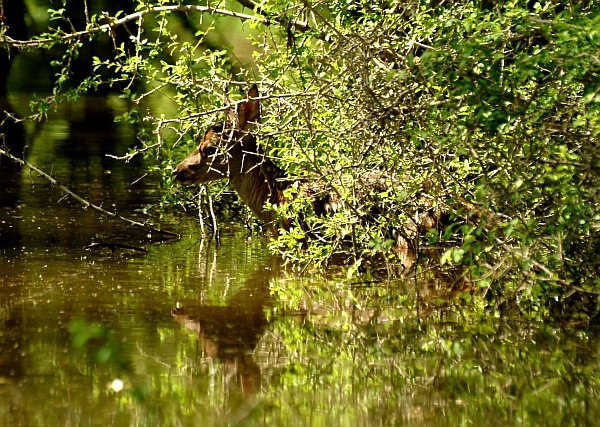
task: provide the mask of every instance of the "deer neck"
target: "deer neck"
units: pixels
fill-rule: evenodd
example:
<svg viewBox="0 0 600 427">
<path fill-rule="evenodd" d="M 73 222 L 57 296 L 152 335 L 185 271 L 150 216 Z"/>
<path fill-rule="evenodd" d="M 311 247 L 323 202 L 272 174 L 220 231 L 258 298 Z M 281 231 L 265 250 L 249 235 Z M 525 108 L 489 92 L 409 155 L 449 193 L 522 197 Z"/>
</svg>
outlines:
<svg viewBox="0 0 600 427">
<path fill-rule="evenodd" d="M 256 216 L 275 232 L 280 227 L 275 221 L 273 211 L 264 211 L 264 205 L 268 202 L 279 205 L 285 198 L 282 191 L 290 184 L 280 179 L 285 177 L 285 173 L 264 156 L 257 148 L 254 140 L 250 141 L 245 141 L 234 146 L 230 150 L 231 157 L 229 178 L 231 185 L 248 207 L 253 211 Z"/>
</svg>

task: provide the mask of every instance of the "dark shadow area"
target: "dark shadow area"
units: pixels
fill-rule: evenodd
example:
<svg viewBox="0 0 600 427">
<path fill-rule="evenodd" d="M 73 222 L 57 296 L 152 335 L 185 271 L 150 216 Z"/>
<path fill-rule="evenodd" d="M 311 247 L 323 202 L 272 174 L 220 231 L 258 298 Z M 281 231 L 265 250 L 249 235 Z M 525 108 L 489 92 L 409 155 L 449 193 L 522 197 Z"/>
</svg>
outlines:
<svg viewBox="0 0 600 427">
<path fill-rule="evenodd" d="M 24 129 L 22 123 L 16 123 L 14 119 L 7 116 L 10 115 L 14 116 L 14 109 L 11 105 L 7 97 L 7 81 L 11 68 L 12 63 L 18 52 L 17 49 L 0 49 L 0 134 L 5 134 L 0 141 L 0 146 L 4 146 L 14 154 L 18 154 L 22 153 L 24 145 Z M 23 0 L 2 1 L 2 10 L 3 22 L 7 26 L 6 35 L 15 39 L 27 39 L 28 32 L 24 17 L 25 17 L 26 9 Z M 9 161 L 0 161 L 0 173 L 4 174 L 6 169 L 18 169 L 18 165 Z M 3 174 L 0 178 L 6 178 Z"/>
<path fill-rule="evenodd" d="M 21 240 L 18 225 L 19 221 L 15 216 L 14 211 L 17 205 L 19 197 L 19 186 L 17 181 L 20 174 L 20 166 L 0 154 L 0 247 L 7 246 L 17 246 Z M 0 49 L 0 148 L 21 157 L 25 147 L 25 133 L 23 123 L 17 122 L 14 109 L 7 97 L 7 81 L 13 61 L 18 52 L 16 49 Z M 8 27 L 5 34 L 15 39 L 26 39 L 28 34 L 25 18 L 26 8 L 23 0 L 2 1 L 2 15 L 4 24 Z"/>
<path fill-rule="evenodd" d="M 20 191 L 19 179 L 21 174 L 21 169 L 20 165 L 4 156 L 0 155 L 0 247 L 5 246 L 14 246 L 19 245 L 21 238 L 18 225 L 20 221 L 17 217 L 16 210 L 18 203 Z M 0 95 L 0 148 L 13 154 L 22 157 L 25 145 L 25 133 L 22 123 L 17 123 L 11 118 L 4 119 L 5 115 L 5 111 L 12 111 L 12 107 L 5 96 Z"/>
</svg>

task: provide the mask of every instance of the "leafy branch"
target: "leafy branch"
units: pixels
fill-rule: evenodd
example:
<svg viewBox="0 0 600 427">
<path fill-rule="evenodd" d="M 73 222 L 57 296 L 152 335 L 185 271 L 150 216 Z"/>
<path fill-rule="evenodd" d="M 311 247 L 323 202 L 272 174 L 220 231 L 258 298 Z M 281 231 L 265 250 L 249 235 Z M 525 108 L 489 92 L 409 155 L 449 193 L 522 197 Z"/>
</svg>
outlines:
<svg viewBox="0 0 600 427">
<path fill-rule="evenodd" d="M 273 21 L 281 23 L 303 31 L 311 29 L 306 23 L 296 20 L 286 20 L 282 18 L 270 18 L 266 15 L 250 15 L 226 9 L 215 8 L 210 6 L 188 5 L 178 4 L 180 5 L 162 6 L 155 6 L 130 14 L 118 19 L 114 19 L 107 16 L 103 16 L 108 23 L 102 25 L 90 24 L 87 29 L 68 33 L 58 29 L 55 33 L 47 34 L 27 40 L 16 40 L 2 33 L 0 37 L 0 48 L 15 47 L 19 49 L 41 47 L 47 45 L 52 45 L 57 42 L 64 43 L 101 33 L 112 33 L 114 29 L 133 21 L 142 20 L 146 15 L 177 11 L 186 12 L 206 13 L 232 17 L 245 21 L 249 20 L 268 25 Z M 254 3 L 249 0 L 244 0 L 239 2 L 245 6 L 260 10 Z"/>
</svg>

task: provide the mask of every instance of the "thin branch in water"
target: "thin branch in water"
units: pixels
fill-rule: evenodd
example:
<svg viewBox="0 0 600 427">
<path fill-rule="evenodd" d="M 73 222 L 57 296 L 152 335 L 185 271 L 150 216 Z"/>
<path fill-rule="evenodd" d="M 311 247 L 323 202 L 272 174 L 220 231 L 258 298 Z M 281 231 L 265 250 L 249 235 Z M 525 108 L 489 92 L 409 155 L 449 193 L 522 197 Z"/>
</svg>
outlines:
<svg viewBox="0 0 600 427">
<path fill-rule="evenodd" d="M 149 253 L 147 249 L 135 246 L 119 243 L 91 243 L 83 248 L 87 250 L 99 248 L 107 248 L 111 249 L 114 255 L 116 248 L 131 250 L 145 253 Z"/>
<path fill-rule="evenodd" d="M 203 186 L 198 194 L 198 212 L 201 231 L 202 238 L 204 239 L 206 235 L 205 230 L 203 217 L 202 210 L 202 193 L 206 190 L 206 186 Z"/>
<path fill-rule="evenodd" d="M 16 162 L 24 166 L 26 166 L 32 171 L 34 171 L 67 194 L 84 205 L 84 209 L 90 207 L 110 217 L 119 219 L 130 224 L 147 230 L 155 233 L 178 238 L 181 236 L 177 233 L 158 229 L 143 223 L 138 222 L 122 216 L 116 213 L 108 211 L 84 199 L 60 183 L 50 175 L 24 160 L 14 156 L 4 149 L 0 149 L 0 155 L 3 155 Z"/>
<path fill-rule="evenodd" d="M 148 176 L 148 173 L 145 173 L 130 184 L 132 186 L 136 184 L 147 176 Z"/>
</svg>

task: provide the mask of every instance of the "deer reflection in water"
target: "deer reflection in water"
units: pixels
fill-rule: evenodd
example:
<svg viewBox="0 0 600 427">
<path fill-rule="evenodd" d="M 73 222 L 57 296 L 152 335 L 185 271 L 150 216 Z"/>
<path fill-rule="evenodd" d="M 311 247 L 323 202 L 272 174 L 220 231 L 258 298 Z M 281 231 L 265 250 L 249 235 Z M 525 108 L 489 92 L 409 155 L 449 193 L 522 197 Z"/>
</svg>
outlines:
<svg viewBox="0 0 600 427">
<path fill-rule="evenodd" d="M 223 368 L 223 383 L 228 396 L 229 421 L 235 422 L 241 420 L 253 410 L 258 402 L 257 396 L 261 389 L 262 377 L 260 369 L 254 359 L 253 353 L 260 338 L 264 332 L 267 322 L 265 317 L 241 312 L 236 307 L 202 306 L 188 306 L 181 308 L 173 308 L 172 313 L 183 326 L 196 334 L 206 357 L 222 362 Z"/>
<path fill-rule="evenodd" d="M 226 404 L 227 422 L 235 424 L 249 415 L 259 402 L 257 396 L 261 390 L 262 376 L 260 368 L 256 362 L 254 352 L 267 327 L 268 323 L 265 313 L 271 302 L 269 283 L 271 276 L 268 271 L 277 270 L 279 265 L 277 259 L 272 266 L 261 265 L 254 274 L 244 281 L 244 285 L 230 300 L 226 306 L 191 303 L 173 308 L 172 313 L 185 328 L 196 334 L 205 358 L 222 363 L 222 380 L 226 393 L 225 400 Z"/>
</svg>

